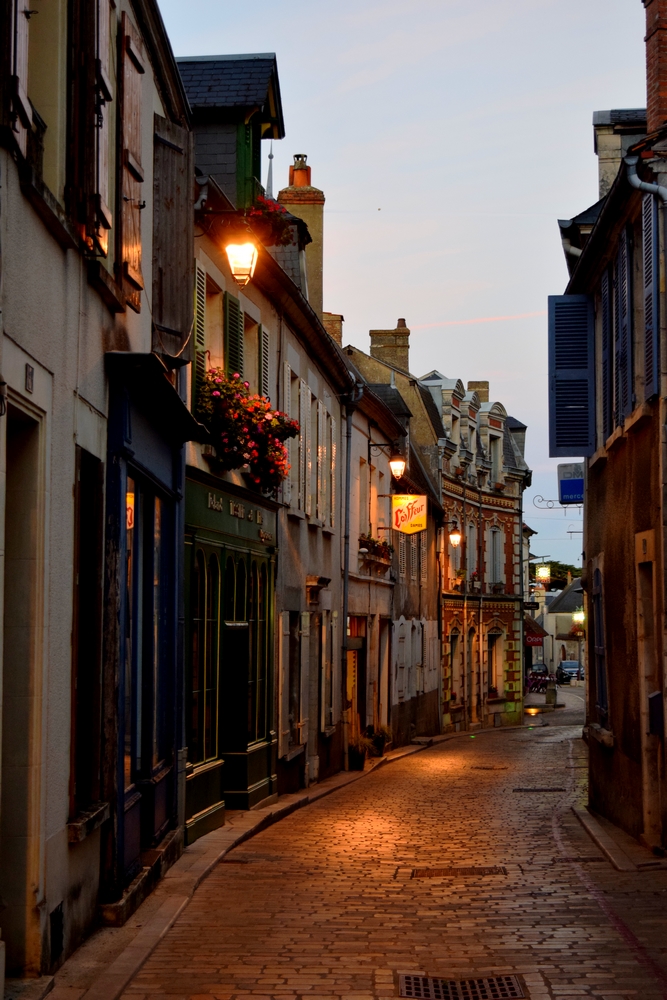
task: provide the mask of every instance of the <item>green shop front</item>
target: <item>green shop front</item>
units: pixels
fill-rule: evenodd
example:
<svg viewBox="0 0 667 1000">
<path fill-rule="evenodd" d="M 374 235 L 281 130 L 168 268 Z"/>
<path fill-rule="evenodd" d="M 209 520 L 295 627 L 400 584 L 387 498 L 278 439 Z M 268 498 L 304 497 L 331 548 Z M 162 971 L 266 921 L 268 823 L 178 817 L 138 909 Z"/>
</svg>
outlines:
<svg viewBox="0 0 667 1000">
<path fill-rule="evenodd" d="M 258 494 L 188 467 L 186 472 L 185 537 L 186 633 L 186 742 L 188 750 L 186 777 L 186 843 L 190 843 L 224 822 L 224 808 L 248 809 L 277 795 L 277 741 L 274 718 L 274 587 L 278 505 Z"/>
</svg>

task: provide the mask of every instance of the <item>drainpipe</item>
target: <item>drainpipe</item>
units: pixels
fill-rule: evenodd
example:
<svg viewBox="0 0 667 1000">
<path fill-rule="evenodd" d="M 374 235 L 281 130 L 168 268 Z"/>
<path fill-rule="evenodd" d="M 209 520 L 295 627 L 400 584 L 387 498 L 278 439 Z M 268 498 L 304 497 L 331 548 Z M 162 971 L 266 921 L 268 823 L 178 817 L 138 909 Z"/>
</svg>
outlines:
<svg viewBox="0 0 667 1000">
<path fill-rule="evenodd" d="M 661 185 L 645 182 L 638 177 L 637 170 L 638 156 L 629 156 L 624 159 L 627 170 L 627 179 L 631 186 L 639 190 L 649 193 L 655 194 L 660 196 L 664 204 L 667 204 L 667 188 Z"/>
<path fill-rule="evenodd" d="M 362 383 L 356 383 L 353 389 L 347 397 L 345 402 L 346 412 L 346 456 L 344 526 L 343 596 L 343 618 L 342 625 L 343 635 L 341 647 L 343 700 L 344 707 L 343 716 L 344 771 L 349 771 L 348 743 L 349 727 L 349 708 L 347 704 L 347 673 L 348 627 L 349 580 L 350 562 L 350 505 L 351 483 L 351 458 L 352 424 L 353 413 L 362 397 L 364 388 Z"/>
</svg>

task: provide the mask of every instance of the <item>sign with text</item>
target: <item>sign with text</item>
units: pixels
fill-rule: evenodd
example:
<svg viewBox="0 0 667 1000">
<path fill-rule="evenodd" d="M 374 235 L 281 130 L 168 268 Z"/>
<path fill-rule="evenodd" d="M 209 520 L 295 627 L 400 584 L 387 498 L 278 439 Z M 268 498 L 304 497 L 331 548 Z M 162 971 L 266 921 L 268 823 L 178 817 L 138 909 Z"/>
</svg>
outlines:
<svg viewBox="0 0 667 1000">
<path fill-rule="evenodd" d="M 583 463 L 569 463 L 567 464 L 559 464 L 557 468 L 559 493 L 559 501 L 561 505 L 572 504 L 583 504 L 584 500 L 584 467 Z"/>
<path fill-rule="evenodd" d="M 425 530 L 427 526 L 427 497 L 423 495 L 393 495 L 392 500 L 392 526 L 395 530 L 407 534 L 411 534 Z"/>
</svg>

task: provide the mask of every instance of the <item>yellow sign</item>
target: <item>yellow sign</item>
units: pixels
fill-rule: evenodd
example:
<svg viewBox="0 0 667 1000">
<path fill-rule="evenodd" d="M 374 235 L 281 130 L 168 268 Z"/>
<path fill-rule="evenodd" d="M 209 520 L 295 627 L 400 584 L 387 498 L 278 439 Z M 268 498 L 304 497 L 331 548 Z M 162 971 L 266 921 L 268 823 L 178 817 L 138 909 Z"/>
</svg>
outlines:
<svg viewBox="0 0 667 1000">
<path fill-rule="evenodd" d="M 392 527 L 399 532 L 410 534 L 426 530 L 427 526 L 427 497 L 423 495 L 393 495 L 392 500 Z"/>
</svg>

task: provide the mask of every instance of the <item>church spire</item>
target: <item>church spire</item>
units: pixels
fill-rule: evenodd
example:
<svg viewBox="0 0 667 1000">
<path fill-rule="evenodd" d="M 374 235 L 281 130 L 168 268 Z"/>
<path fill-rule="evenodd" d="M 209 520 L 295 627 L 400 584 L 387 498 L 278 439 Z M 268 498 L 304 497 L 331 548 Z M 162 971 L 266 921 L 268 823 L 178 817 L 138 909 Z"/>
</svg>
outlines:
<svg viewBox="0 0 667 1000">
<path fill-rule="evenodd" d="M 269 161 L 266 191 L 266 197 L 273 200 L 273 162 L 272 142 L 271 140 L 270 151 L 268 157 Z"/>
</svg>

